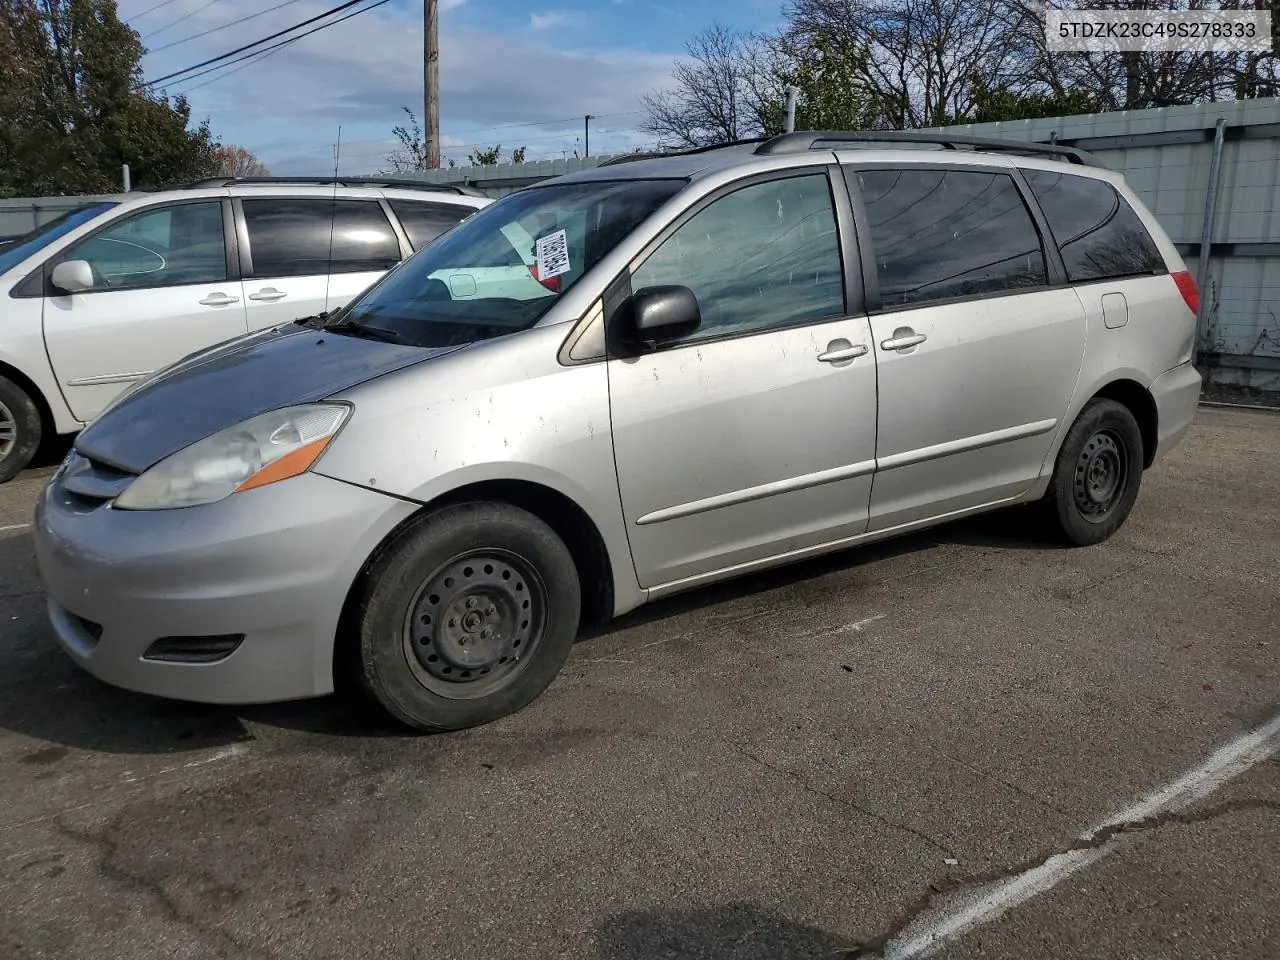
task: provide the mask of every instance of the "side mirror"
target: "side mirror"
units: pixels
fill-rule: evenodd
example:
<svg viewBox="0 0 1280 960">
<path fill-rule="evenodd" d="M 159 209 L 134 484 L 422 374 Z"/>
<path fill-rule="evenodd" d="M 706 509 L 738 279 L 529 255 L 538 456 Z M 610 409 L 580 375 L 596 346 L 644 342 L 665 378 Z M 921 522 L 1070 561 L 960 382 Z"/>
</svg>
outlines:
<svg viewBox="0 0 1280 960">
<path fill-rule="evenodd" d="M 57 264 L 52 271 L 51 278 L 52 284 L 60 290 L 70 294 L 92 290 L 95 285 L 92 268 L 88 262 L 83 260 L 68 260 Z"/>
<path fill-rule="evenodd" d="M 632 302 L 630 339 L 644 343 L 655 344 L 681 337 L 697 330 L 701 322 L 700 308 L 694 293 L 687 287 L 675 285 L 645 287 L 633 295 Z"/>
</svg>

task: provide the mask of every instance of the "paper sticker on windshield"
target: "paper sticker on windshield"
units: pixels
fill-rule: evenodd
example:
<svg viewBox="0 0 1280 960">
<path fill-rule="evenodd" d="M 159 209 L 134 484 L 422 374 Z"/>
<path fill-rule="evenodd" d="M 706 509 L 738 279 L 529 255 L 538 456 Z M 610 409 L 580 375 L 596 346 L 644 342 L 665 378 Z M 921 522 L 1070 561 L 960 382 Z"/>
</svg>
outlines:
<svg viewBox="0 0 1280 960">
<path fill-rule="evenodd" d="M 536 243 L 536 257 L 538 272 L 538 279 L 543 281 L 567 272 L 570 270 L 566 231 L 562 229 L 556 232 L 538 239 Z"/>
</svg>

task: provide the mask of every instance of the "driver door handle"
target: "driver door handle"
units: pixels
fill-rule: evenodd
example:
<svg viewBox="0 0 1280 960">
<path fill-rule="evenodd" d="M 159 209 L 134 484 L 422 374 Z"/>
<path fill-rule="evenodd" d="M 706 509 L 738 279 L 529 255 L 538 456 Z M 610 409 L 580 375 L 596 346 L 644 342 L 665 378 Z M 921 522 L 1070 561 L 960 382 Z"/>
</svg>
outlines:
<svg viewBox="0 0 1280 960">
<path fill-rule="evenodd" d="M 830 363 L 837 363 L 854 359 L 866 355 L 869 348 L 863 344 L 858 344 L 835 349 L 830 349 L 818 355 L 817 359 L 821 362 Z"/>
<path fill-rule="evenodd" d="M 906 350 L 925 342 L 928 338 L 925 334 L 912 331 L 907 328 L 895 331 L 894 337 L 882 341 L 880 345 L 883 350 L 890 351 Z"/>
<path fill-rule="evenodd" d="M 252 301 L 261 301 L 272 302 L 277 301 L 287 296 L 286 292 L 280 291 L 273 287 L 266 287 L 259 291 L 248 296 L 248 299 Z"/>
<path fill-rule="evenodd" d="M 230 296 L 220 292 L 216 292 L 210 294 L 198 302 L 199 304 L 213 306 L 223 306 L 239 302 L 240 298 Z"/>
</svg>

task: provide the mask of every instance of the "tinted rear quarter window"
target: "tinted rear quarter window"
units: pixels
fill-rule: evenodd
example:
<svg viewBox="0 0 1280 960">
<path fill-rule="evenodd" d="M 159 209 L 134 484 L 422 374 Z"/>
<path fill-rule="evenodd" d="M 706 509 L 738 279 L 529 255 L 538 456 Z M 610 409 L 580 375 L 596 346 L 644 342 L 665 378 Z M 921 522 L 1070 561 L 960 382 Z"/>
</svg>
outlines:
<svg viewBox="0 0 1280 960">
<path fill-rule="evenodd" d="M 399 245 L 381 206 L 375 201 L 273 198 L 242 200 L 255 278 L 272 278 L 386 270 L 400 260 Z"/>
<path fill-rule="evenodd" d="M 1012 178 L 1006 174 L 956 170 L 912 168 L 896 170 L 864 170 L 845 173 L 859 188 L 866 208 L 882 306 L 894 307 L 1047 285 L 1045 258 L 1034 222 Z"/>
<path fill-rule="evenodd" d="M 408 235 L 414 250 L 420 249 L 451 228 L 474 211 L 473 208 L 450 204 L 436 203 L 398 199 L 390 199 L 391 207 Z"/>
<path fill-rule="evenodd" d="M 1070 282 L 1081 282 L 1166 272 L 1167 268 L 1152 238 L 1135 212 L 1110 184 L 1100 180 L 1052 171 L 1025 169 L 1023 173 L 1043 211 L 1062 254 Z"/>
</svg>

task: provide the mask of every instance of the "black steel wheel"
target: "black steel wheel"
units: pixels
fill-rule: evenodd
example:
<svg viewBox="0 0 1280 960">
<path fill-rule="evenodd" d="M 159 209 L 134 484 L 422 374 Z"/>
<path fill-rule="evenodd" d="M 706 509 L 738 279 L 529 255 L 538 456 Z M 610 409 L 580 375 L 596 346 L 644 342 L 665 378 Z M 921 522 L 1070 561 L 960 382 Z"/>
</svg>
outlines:
<svg viewBox="0 0 1280 960">
<path fill-rule="evenodd" d="M 39 411 L 32 399 L 21 387 L 4 377 L 0 377 L 0 483 L 10 480 L 29 464 L 39 449 L 42 435 L 42 424 Z"/>
<path fill-rule="evenodd" d="M 577 633 L 581 605 L 579 574 L 563 541 L 539 518 L 508 504 L 486 502 L 451 505 L 419 517 L 391 539 L 363 575 L 356 597 L 360 614 L 359 673 L 363 686 L 395 716 L 413 726 L 427 731 L 455 730 L 484 723 L 518 710 L 540 695 L 562 667 Z"/>
<path fill-rule="evenodd" d="M 1134 506 L 1139 490 L 1144 461 L 1141 431 L 1131 411 L 1120 403 L 1107 399 L 1095 399 L 1086 406 L 1068 432 L 1059 453 L 1045 502 L 1058 530 L 1068 542 L 1078 545 L 1092 545 L 1106 540 L 1122 525 Z"/>
<path fill-rule="evenodd" d="M 534 657 L 542 637 L 549 600 L 547 590 L 535 566 L 521 556 L 498 548 L 469 551 L 445 563 L 423 586 L 410 607 L 403 634 L 407 663 L 424 687 L 447 698 L 480 698 L 509 683 Z"/>
</svg>

